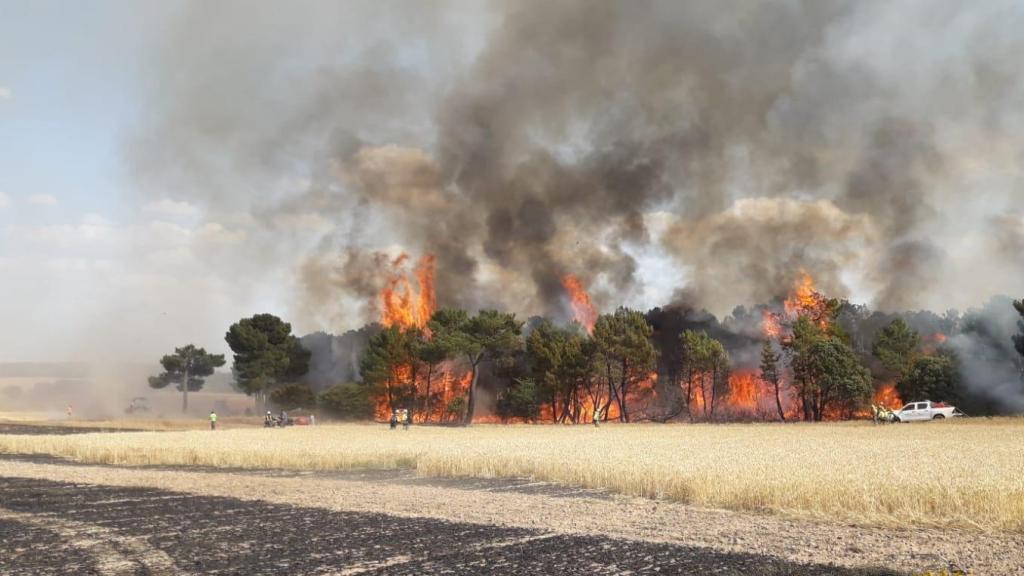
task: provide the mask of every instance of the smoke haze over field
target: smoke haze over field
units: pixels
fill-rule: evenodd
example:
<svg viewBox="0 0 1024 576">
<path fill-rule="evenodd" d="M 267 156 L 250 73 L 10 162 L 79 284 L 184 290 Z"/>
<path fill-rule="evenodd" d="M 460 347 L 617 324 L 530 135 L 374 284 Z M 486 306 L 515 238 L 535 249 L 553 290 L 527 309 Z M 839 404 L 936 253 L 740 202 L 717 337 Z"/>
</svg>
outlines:
<svg viewBox="0 0 1024 576">
<path fill-rule="evenodd" d="M 107 242 L 87 264 L 64 257 L 60 267 L 107 280 L 87 300 L 89 330 L 79 330 L 67 340 L 122 343 L 149 360 L 190 339 L 219 352 L 225 327 L 242 315 L 271 310 L 293 322 L 298 332 L 343 333 L 377 318 L 377 298 L 397 253 L 436 255 L 438 305 L 499 308 L 566 319 L 571 315 L 561 278 L 571 273 L 582 279 L 602 312 L 624 304 L 644 309 L 676 302 L 718 314 L 783 296 L 804 269 L 829 296 L 848 297 L 886 311 L 977 307 L 996 294 L 1024 294 L 1024 163 L 1024 10 L 1019 3 L 910 0 L 896 3 L 780 0 L 752 3 L 703 1 L 315 2 L 186 1 L 162 8 L 160 19 L 137 8 L 117 8 L 127 30 L 138 20 L 152 29 L 133 69 L 140 90 L 118 155 L 136 224 L 97 220 L 46 232 L 61 246 L 76 246 L 78 235 Z M 30 255 L 31 231 L 7 229 L 14 249 Z M 38 306 L 32 289 L 13 287 L 11 300 Z M 22 104 L 32 94 L 12 84 Z M 106 327 L 114 316 L 124 327 Z"/>
</svg>

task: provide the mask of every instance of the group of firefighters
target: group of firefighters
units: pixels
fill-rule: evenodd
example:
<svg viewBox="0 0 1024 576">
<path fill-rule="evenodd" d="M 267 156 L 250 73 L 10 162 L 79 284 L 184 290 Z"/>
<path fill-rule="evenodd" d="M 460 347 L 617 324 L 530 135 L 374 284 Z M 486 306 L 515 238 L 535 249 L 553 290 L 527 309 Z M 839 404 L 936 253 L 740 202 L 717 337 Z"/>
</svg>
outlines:
<svg viewBox="0 0 1024 576">
<path fill-rule="evenodd" d="M 411 416 L 408 409 L 393 409 L 389 421 L 390 429 L 396 429 L 398 424 L 402 424 L 404 430 L 408 430 L 411 420 Z"/>
</svg>

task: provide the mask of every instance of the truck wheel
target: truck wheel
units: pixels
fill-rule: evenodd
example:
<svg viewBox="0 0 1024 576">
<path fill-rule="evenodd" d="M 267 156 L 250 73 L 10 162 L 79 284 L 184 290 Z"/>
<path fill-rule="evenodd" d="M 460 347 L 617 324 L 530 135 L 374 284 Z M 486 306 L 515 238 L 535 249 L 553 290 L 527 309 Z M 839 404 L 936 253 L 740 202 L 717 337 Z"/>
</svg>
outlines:
<svg viewBox="0 0 1024 576">
<path fill-rule="evenodd" d="M 937 414 L 933 416 L 933 420 L 941 420 L 945 418 L 945 416 L 941 414 Z"/>
<path fill-rule="evenodd" d="M 894 416 L 892 422 L 895 423 L 901 423 L 902 421 L 899 416 Z"/>
</svg>

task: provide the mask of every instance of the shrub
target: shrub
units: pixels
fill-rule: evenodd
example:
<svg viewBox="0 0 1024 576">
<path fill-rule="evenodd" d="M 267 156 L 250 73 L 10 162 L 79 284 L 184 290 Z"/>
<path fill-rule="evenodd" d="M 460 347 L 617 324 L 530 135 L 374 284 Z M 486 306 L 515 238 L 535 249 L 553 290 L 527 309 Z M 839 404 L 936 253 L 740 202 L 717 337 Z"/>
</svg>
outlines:
<svg viewBox="0 0 1024 576">
<path fill-rule="evenodd" d="M 304 384 L 288 384 L 273 391 L 270 395 L 270 402 L 279 409 L 289 410 L 300 409 L 311 409 L 315 407 L 317 402 L 315 393 L 311 390 L 309 386 Z"/>
<path fill-rule="evenodd" d="M 368 420 L 374 417 L 374 404 L 368 387 L 353 383 L 337 384 L 324 391 L 319 398 L 319 406 L 325 413 L 336 418 L 346 420 Z"/>
</svg>

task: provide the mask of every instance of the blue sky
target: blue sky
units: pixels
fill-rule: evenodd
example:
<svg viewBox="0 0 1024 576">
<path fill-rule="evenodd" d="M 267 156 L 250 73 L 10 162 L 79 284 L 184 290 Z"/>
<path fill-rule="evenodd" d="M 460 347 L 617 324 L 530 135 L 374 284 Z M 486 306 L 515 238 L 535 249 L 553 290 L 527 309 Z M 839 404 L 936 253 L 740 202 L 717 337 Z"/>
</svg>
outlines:
<svg viewBox="0 0 1024 576">
<path fill-rule="evenodd" d="M 140 57 L 152 28 L 141 26 L 147 20 L 133 17 L 137 10 L 128 10 L 129 2 L 88 3 L 45 1 L 24 2 L 4 0 L 0 2 L 0 85 L 11 94 L 0 102 L 0 191 L 9 197 L 12 208 L 0 213 L 0 218 L 34 222 L 73 219 L 91 211 L 109 218 L 125 218 L 119 200 L 124 194 L 120 151 L 137 111 Z M 29 197 L 42 195 L 55 198 L 58 205 L 39 209 L 29 204 Z"/>
</svg>

